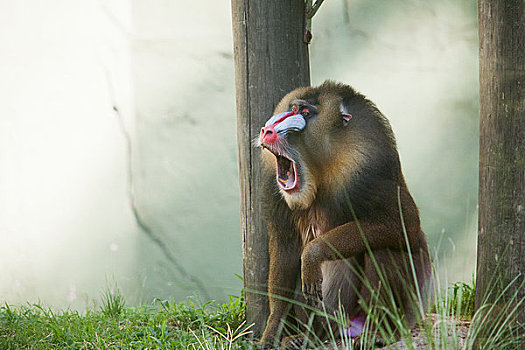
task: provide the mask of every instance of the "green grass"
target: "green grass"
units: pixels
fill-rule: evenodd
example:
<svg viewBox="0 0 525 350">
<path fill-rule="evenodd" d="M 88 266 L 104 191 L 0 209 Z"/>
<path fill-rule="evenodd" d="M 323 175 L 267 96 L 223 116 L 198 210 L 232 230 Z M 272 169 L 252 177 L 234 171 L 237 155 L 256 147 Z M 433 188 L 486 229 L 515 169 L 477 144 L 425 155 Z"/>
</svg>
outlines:
<svg viewBox="0 0 525 350">
<path fill-rule="evenodd" d="M 447 291 L 439 293 L 436 302 L 432 305 L 431 312 L 455 317 L 459 319 L 467 320 L 471 321 L 475 313 L 474 306 L 475 308 L 475 277 L 473 276 L 471 285 L 463 282 L 457 282 L 449 286 Z"/>
<path fill-rule="evenodd" d="M 200 303 L 190 299 L 182 303 L 157 299 L 152 304 L 138 307 L 125 307 L 126 301 L 117 286 L 102 291 L 100 306 L 83 312 L 69 310 L 57 312 L 37 304 L 13 307 L 7 304 L 0 306 L 0 350 L 9 349 L 201 349 L 209 350 L 250 349 L 261 348 L 250 340 L 251 331 L 245 320 L 245 304 L 242 297 L 230 296 L 227 303 L 217 304 L 212 302 Z M 478 311 L 474 311 L 475 277 L 470 285 L 460 281 L 445 288 L 435 286 L 436 297 L 431 310 L 432 315 L 420 324 L 420 338 L 425 338 L 423 346 L 411 337 L 411 331 L 404 328 L 403 316 L 396 314 L 396 308 L 389 305 L 382 305 L 377 299 L 365 308 L 369 316 L 358 346 L 346 336 L 339 337 L 339 331 L 335 327 L 325 342 L 311 334 L 307 337 L 309 324 L 303 326 L 307 348 L 325 349 L 335 345 L 347 349 L 374 349 L 374 338 L 379 334 L 382 339 L 395 341 L 394 330 L 384 326 L 382 319 L 386 311 L 396 325 L 407 349 L 518 349 L 525 340 L 523 329 L 515 323 L 517 312 L 525 305 L 525 300 L 519 299 L 517 291 L 510 295 L 504 290 L 493 299 L 495 303 L 486 302 Z M 340 328 L 347 328 L 348 321 L 342 312 L 332 315 L 320 312 L 318 316 L 336 320 Z M 517 283 L 517 279 L 506 287 L 508 288 Z M 517 290 L 525 287 L 522 283 Z"/>
<path fill-rule="evenodd" d="M 180 303 L 157 299 L 150 306 L 128 307 L 117 287 L 103 291 L 100 307 L 82 312 L 68 310 L 57 312 L 36 304 L 14 307 L 6 304 L 0 307 L 0 349 L 214 349 L 255 349 L 260 348 L 250 341 L 250 326 L 245 324 L 245 306 L 243 298 L 230 296 L 228 303 L 216 304 L 211 302 L 203 304 L 190 300 Z M 425 349 L 515 349 L 523 340 L 513 322 L 516 312 L 522 305 L 523 301 L 507 303 L 504 310 L 498 309 L 495 317 L 488 317 L 497 311 L 488 303 L 475 313 L 473 308 L 475 287 L 458 281 L 437 295 L 432 311 L 436 316 L 429 318 L 421 326 L 421 334 L 427 338 Z M 350 349 L 354 341 L 347 339 L 337 340 L 337 335 L 332 334 L 327 343 L 316 338 L 309 346 L 323 349 L 334 343 Z M 366 329 L 359 349 L 373 349 L 373 331 Z M 456 325 L 464 324 L 468 319 L 471 323 L 467 336 L 460 337 Z M 404 334 L 406 349 L 420 348 L 410 339 L 408 329 Z M 370 308 L 370 324 L 374 324 L 374 312 L 376 305 Z M 341 324 L 345 323 L 344 317 L 339 316 Z"/>
<path fill-rule="evenodd" d="M 125 307 L 120 293 L 116 290 L 104 292 L 101 309 L 87 311 L 83 313 L 75 311 L 54 312 L 37 304 L 17 307 L 6 305 L 0 307 L 0 349 L 184 349 L 246 349 L 251 347 L 245 336 L 250 332 L 244 320 L 244 301 L 238 297 L 230 297 L 229 302 L 225 304 L 214 305 L 210 303 L 202 304 L 190 300 L 184 303 L 176 303 L 158 300 L 151 306 Z"/>
</svg>

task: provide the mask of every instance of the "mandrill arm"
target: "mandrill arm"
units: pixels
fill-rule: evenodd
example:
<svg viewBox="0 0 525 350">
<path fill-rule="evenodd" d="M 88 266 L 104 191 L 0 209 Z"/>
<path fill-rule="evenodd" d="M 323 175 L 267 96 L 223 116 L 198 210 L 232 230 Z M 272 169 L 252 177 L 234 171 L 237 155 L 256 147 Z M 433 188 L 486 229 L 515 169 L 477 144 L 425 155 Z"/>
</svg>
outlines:
<svg viewBox="0 0 525 350">
<path fill-rule="evenodd" d="M 372 252 L 384 249 L 401 250 L 407 250 L 404 236 L 402 223 L 398 212 L 394 211 L 380 221 L 376 218 L 372 221 L 365 220 L 357 222 L 348 222 L 333 229 L 313 240 L 304 248 L 301 257 L 301 271 L 302 289 L 309 300 L 322 299 L 322 292 L 321 287 L 322 281 L 321 264 L 325 261 L 330 261 L 353 257 L 366 252 L 369 248 Z M 420 237 L 422 233 L 416 207 L 408 200 L 407 210 L 404 214 L 404 222 L 411 251 L 420 250 Z"/>
</svg>

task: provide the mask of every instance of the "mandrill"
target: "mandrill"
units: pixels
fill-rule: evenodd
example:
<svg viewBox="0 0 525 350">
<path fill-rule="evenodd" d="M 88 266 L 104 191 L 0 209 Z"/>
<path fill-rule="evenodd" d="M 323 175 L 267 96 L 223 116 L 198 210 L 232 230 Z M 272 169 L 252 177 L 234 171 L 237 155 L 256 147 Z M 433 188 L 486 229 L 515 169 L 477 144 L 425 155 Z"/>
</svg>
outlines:
<svg viewBox="0 0 525 350">
<path fill-rule="evenodd" d="M 261 341 L 266 346 L 277 345 L 292 319 L 299 328 L 311 322 L 316 337 L 324 338 L 330 330 L 335 336 L 346 335 L 353 338 L 361 335 L 374 304 L 383 304 L 376 308 L 376 321 L 369 323 L 371 330 L 387 327 L 391 334 L 398 335 L 397 326 L 400 320 L 407 327 L 413 327 L 426 310 L 431 300 L 431 265 L 425 236 L 421 229 L 418 210 L 404 180 L 394 136 L 388 121 L 373 103 L 349 86 L 328 81 L 318 87 L 299 88 L 286 95 L 276 108 L 274 114 L 261 130 L 257 143 L 262 148 L 263 174 L 263 209 L 269 237 L 270 264 L 268 286 L 270 313 Z M 317 309 L 332 315 L 342 309 L 347 325 L 337 325 L 324 316 L 310 317 Z M 282 342 L 295 346 L 305 340 L 302 335 L 290 335 Z"/>
</svg>

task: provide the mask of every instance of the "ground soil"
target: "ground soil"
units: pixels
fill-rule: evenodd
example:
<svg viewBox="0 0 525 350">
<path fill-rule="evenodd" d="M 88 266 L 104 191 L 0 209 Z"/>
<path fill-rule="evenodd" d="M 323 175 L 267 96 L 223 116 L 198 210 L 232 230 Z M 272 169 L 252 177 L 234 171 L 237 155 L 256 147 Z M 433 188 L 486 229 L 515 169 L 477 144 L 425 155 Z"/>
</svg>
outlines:
<svg viewBox="0 0 525 350">
<path fill-rule="evenodd" d="M 470 322 L 468 321 L 452 318 L 447 318 L 443 319 L 442 317 L 435 314 L 431 314 L 427 316 L 432 319 L 433 330 L 437 331 L 441 329 L 448 329 L 448 344 L 453 344 L 460 348 L 464 347 L 470 324 Z M 418 328 L 414 328 L 411 333 L 413 347 L 408 347 L 403 339 L 398 342 L 378 349 L 401 350 L 413 348 L 418 349 L 429 349 L 430 347 L 427 335 L 424 330 Z M 447 327 L 441 327 L 440 322 L 446 322 L 448 323 Z M 439 342 L 437 339 L 443 339 L 443 335 L 438 335 L 434 343 Z"/>
<path fill-rule="evenodd" d="M 375 349 L 382 350 L 393 350 L 418 349 L 429 349 L 434 348 L 431 343 L 440 345 L 438 346 L 444 346 L 443 341 L 444 337 L 440 333 L 438 336 L 437 332 L 443 329 L 448 329 L 448 339 L 447 344 L 450 345 L 449 348 L 464 348 L 470 324 L 471 322 L 451 317 L 443 319 L 443 317 L 436 314 L 430 314 L 427 321 L 432 320 L 433 332 L 436 338 L 435 338 L 434 342 L 430 342 L 424 329 L 418 328 L 413 329 L 411 333 L 411 342 L 408 340 L 401 340 L 393 344 L 386 346 L 379 346 Z M 345 349 L 339 342 L 337 349 Z M 337 350 L 333 346 L 328 348 L 332 350 Z M 442 325 L 443 321 L 447 323 L 446 327 Z M 407 342 L 410 346 L 406 346 Z"/>
</svg>

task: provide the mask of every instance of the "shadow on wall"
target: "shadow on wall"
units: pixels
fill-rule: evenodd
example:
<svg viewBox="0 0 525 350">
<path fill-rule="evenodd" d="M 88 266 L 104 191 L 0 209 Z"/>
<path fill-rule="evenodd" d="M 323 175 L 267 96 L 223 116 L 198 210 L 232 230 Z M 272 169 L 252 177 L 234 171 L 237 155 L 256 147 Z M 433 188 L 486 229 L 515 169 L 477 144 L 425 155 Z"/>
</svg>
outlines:
<svg viewBox="0 0 525 350">
<path fill-rule="evenodd" d="M 235 115 L 232 47 L 230 9 L 222 4 L 186 4 L 183 11 L 175 4 L 156 2 L 158 6 L 142 1 L 134 1 L 134 23 L 137 34 L 133 39 L 131 47 L 135 113 L 135 186 L 138 207 L 145 219 L 177 261 L 179 267 L 174 266 L 147 237 L 141 237 L 138 249 L 138 269 L 146 299 L 155 297 L 180 299 L 188 295 L 196 294 L 204 298 L 224 299 L 227 294 L 240 294 L 241 282 L 235 275 L 242 273 Z"/>
</svg>

